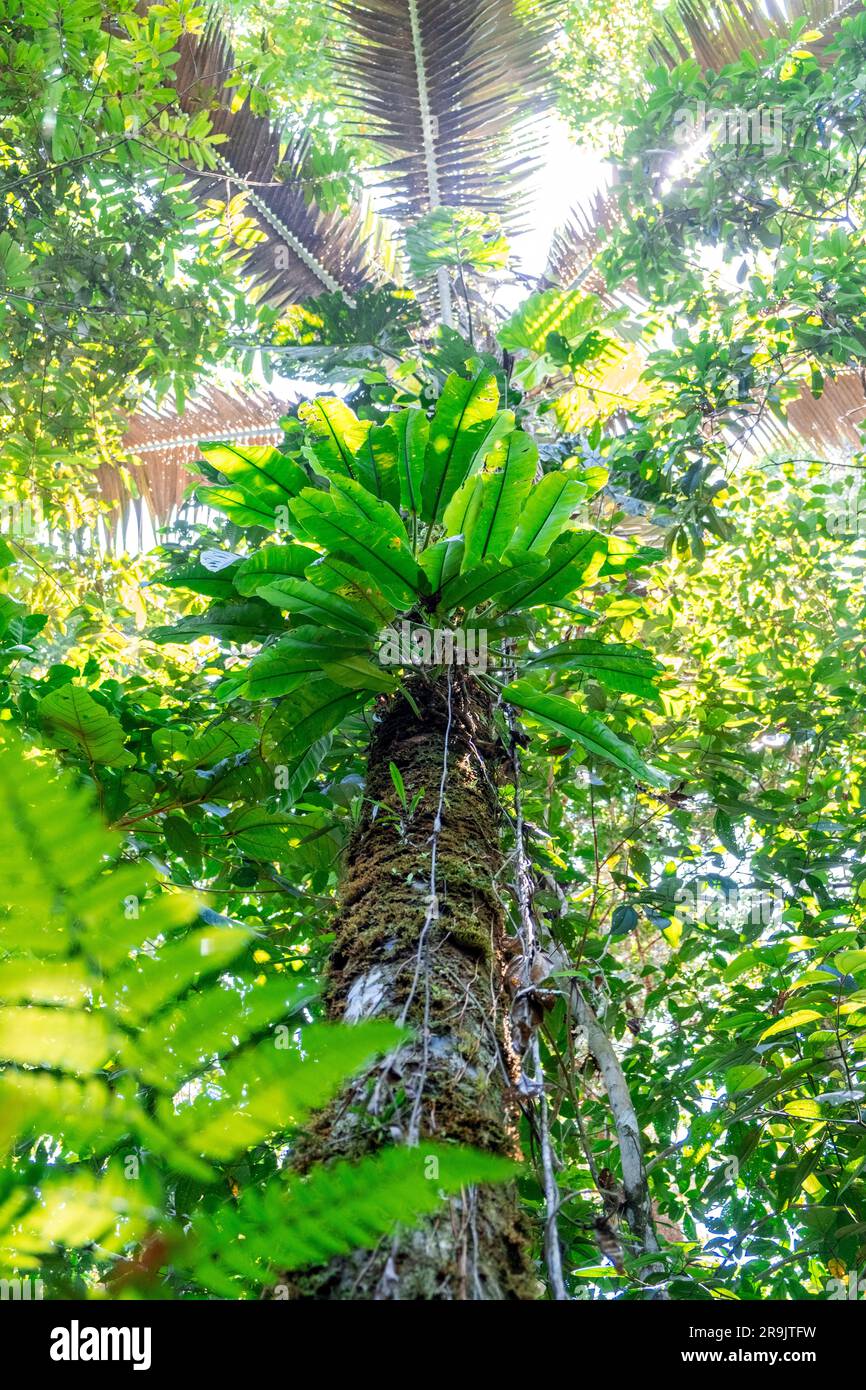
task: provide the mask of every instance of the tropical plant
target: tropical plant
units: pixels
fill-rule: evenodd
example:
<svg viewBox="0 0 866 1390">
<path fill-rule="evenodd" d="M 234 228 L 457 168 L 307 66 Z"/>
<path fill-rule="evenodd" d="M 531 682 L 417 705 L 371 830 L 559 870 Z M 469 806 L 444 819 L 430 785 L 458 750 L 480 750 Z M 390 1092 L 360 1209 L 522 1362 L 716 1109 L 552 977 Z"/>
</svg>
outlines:
<svg viewBox="0 0 866 1390">
<path fill-rule="evenodd" d="M 38 122 L 23 116 L 6 153 L 70 228 L 98 224 L 119 256 L 113 194 L 184 166 L 130 285 L 111 269 L 75 311 L 13 336 L 23 421 L 31 419 L 46 331 L 81 336 L 83 376 L 51 357 L 46 378 L 73 392 L 69 439 L 88 447 L 93 423 L 147 382 L 184 393 L 218 357 L 244 369 L 230 395 L 215 384 L 175 421 L 151 400 L 133 436 L 146 444 L 128 487 L 169 476 L 166 527 L 152 556 L 97 559 L 86 526 L 102 508 L 69 451 L 38 470 L 47 521 L 24 533 L 14 512 L 0 548 L 0 782 L 7 822 L 0 969 L 4 1117 L 4 1270 L 46 1272 L 54 1293 L 324 1299 L 817 1299 L 864 1262 L 863 1207 L 862 564 L 862 97 L 864 14 L 676 5 L 659 16 L 650 59 L 638 58 L 644 7 L 629 6 L 621 71 L 574 53 L 596 14 L 507 1 L 302 5 L 295 29 L 264 0 L 239 0 L 208 15 L 172 5 L 108 20 L 86 5 L 59 115 L 80 122 L 88 160 L 63 147 L 41 180 Z M 553 100 L 580 122 L 600 89 L 619 184 L 580 202 L 553 240 L 544 277 L 522 277 L 509 248 Z M 171 261 L 222 308 L 143 363 L 125 307 L 172 297 Z M 29 256 L 46 294 L 66 273 L 58 248 L 29 235 L 16 189 L 10 190 L 10 274 Z M 3 100 L 18 109 L 22 71 L 45 70 L 55 30 L 35 6 Z M 124 120 L 166 107 L 160 142 L 102 142 L 116 98 Z M 186 419 L 205 435 L 182 510 L 176 458 L 191 456 Z M 89 318 L 111 289 L 117 338 L 96 341 Z M 292 381 L 277 403 L 254 376 L 264 363 Z"/>
<path fill-rule="evenodd" d="M 88 804 L 90 794 L 45 771 L 44 760 L 27 759 L 24 786 L 20 776 L 25 749 L 13 741 L 4 746 L 0 760 L 4 821 L 3 878 L 15 888 L 4 904 L 0 1031 L 3 1148 L 23 1158 L 5 1173 L 1 1257 L 3 1268 L 19 1272 L 54 1265 L 63 1286 L 62 1255 L 89 1247 L 99 1248 L 93 1270 L 115 1288 L 134 1281 L 135 1271 L 120 1269 L 119 1252 L 131 1244 L 158 1244 L 178 1283 L 234 1296 L 274 1280 L 275 1271 L 302 1266 L 360 1245 L 373 1245 L 400 1220 L 437 1206 L 442 1192 L 509 1174 L 513 1165 L 465 1150 L 428 1145 L 429 1152 L 394 1150 L 357 1167 L 346 1162 L 292 1181 L 262 1146 L 268 1136 L 299 1124 L 373 1054 L 400 1045 L 406 1031 L 381 1019 L 350 1028 L 308 1023 L 311 992 L 284 973 L 265 981 L 255 979 L 256 934 L 196 906 L 189 896 L 163 891 L 151 867 L 118 862 L 121 841 L 98 824 Z M 51 721 L 62 719 L 62 739 L 81 740 L 93 761 L 111 761 L 113 729 L 89 697 L 66 685 L 52 702 Z M 242 1161 L 256 1174 L 258 1185 L 241 1194 L 233 1177 Z M 207 1198 L 229 1181 L 237 1201 L 219 1210 Z M 166 1186 L 172 1190 L 173 1215 L 167 1214 Z"/>
</svg>

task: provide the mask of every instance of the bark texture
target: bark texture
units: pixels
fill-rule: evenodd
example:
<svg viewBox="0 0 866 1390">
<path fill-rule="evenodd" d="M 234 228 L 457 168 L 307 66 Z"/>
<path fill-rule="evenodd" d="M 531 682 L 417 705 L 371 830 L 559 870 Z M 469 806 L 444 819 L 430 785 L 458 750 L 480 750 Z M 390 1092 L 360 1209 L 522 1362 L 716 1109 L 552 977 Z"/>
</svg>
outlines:
<svg viewBox="0 0 866 1390">
<path fill-rule="evenodd" d="M 513 1157 L 520 1155 L 514 1089 L 521 1070 L 512 1046 L 505 976 L 509 953 L 504 916 L 496 888 L 503 870 L 496 799 L 491 787 L 499 756 L 483 694 L 465 673 L 451 667 L 450 674 L 431 682 L 419 676 L 411 688 L 421 716 L 399 695 L 381 713 L 371 744 L 364 816 L 352 841 L 337 921 L 326 997 L 329 1017 L 353 1022 L 376 1016 L 401 1020 L 413 1027 L 415 1038 L 358 1078 L 315 1120 L 300 1146 L 296 1161 L 302 1169 L 321 1159 L 362 1156 L 385 1143 L 415 1141 L 455 1141 Z M 291 1296 L 312 1299 L 521 1300 L 538 1297 L 529 1229 L 512 1186 L 478 1188 L 450 1201 L 416 1230 L 290 1279 Z M 423 788 L 423 797 L 411 818 L 403 810 L 389 771 L 391 761 L 400 769 L 409 803 Z M 435 845 L 435 893 L 431 896 L 431 854 Z M 447 777 L 441 786 L 447 740 Z"/>
</svg>

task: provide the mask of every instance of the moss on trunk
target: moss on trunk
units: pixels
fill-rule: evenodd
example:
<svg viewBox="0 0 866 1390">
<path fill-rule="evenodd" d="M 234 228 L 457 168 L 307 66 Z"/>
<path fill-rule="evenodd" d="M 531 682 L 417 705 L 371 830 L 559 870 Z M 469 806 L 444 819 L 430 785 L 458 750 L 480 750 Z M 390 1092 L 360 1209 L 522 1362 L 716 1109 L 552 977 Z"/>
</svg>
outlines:
<svg viewBox="0 0 866 1390">
<path fill-rule="evenodd" d="M 507 947 L 504 916 L 496 888 L 503 869 L 494 781 L 498 746 L 491 733 L 489 708 L 478 685 L 457 669 L 433 682 L 418 676 L 411 688 L 421 716 L 399 695 L 383 711 L 371 743 L 364 815 L 351 843 L 331 957 L 326 998 L 329 1017 L 354 1021 L 375 1016 L 402 1019 L 415 1030 L 413 1040 L 360 1076 L 315 1120 L 300 1144 L 295 1162 L 303 1170 L 315 1161 L 363 1155 L 385 1143 L 418 1140 L 454 1141 L 517 1157 L 519 1112 L 513 1095 L 520 1067 L 509 1036 L 509 999 L 504 986 Z M 477 1188 L 450 1202 L 418 1228 L 289 1280 L 292 1297 L 321 1299 L 505 1300 L 536 1298 L 538 1291 L 528 1227 L 513 1187 Z M 388 768 L 392 761 L 402 774 L 408 804 L 423 788 L 423 796 L 411 818 L 405 813 Z M 439 831 L 435 835 L 450 705 L 448 766 Z M 430 897 L 431 836 L 436 840 L 435 896 Z"/>
</svg>

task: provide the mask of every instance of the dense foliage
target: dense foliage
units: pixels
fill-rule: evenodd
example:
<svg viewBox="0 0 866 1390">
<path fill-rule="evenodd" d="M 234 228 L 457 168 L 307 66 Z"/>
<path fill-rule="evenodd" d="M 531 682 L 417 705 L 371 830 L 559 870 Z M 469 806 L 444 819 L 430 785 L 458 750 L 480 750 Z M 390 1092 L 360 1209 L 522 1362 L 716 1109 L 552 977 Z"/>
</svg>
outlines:
<svg viewBox="0 0 866 1390">
<path fill-rule="evenodd" d="M 299 7 L 297 23 L 266 2 L 216 7 L 237 45 L 236 108 L 310 132 L 299 164 L 226 174 L 225 202 L 199 179 L 220 160 L 219 103 L 183 106 L 170 78 L 182 42 L 208 42 L 204 14 L 189 5 L 30 4 L 0 9 L 2 141 L 3 535 L 0 539 L 0 792 L 4 813 L 0 933 L 0 1274 L 40 1277 L 55 1296 L 297 1297 L 295 1274 L 364 1248 L 378 1253 L 444 1208 L 466 1215 L 478 1183 L 517 1194 L 538 1297 L 809 1298 L 845 1291 L 865 1262 L 866 947 L 861 819 L 866 677 L 862 644 L 864 533 L 850 395 L 866 378 L 861 177 L 866 10 L 823 32 L 806 17 L 713 69 L 694 36 L 695 13 L 669 15 L 665 42 L 695 43 L 695 58 L 662 64 L 640 44 L 647 6 L 571 6 L 558 29 L 543 6 L 502 4 L 500 37 L 434 3 Z M 506 975 L 512 1154 L 416 1126 L 425 1080 L 407 1072 L 391 1109 L 372 1101 L 418 1040 L 443 1043 L 434 1020 L 410 1011 L 428 939 L 448 939 L 447 884 L 436 878 L 437 838 L 457 798 L 447 739 L 461 708 L 472 774 L 494 798 L 500 854 L 482 885 L 507 931 L 493 954 Z M 118 557 L 97 546 L 95 465 L 124 461 L 121 420 L 147 390 L 183 401 L 219 362 L 305 380 L 280 420 L 280 446 L 204 440 L 188 505 L 166 519 L 153 553 Z M 592 77 L 619 176 L 592 255 L 562 229 L 543 281 L 524 284 L 509 250 L 512 164 L 525 121 L 501 75 L 518 69 L 540 111 L 554 102 L 582 129 Z M 335 914 L 359 830 L 378 820 L 417 868 L 417 977 L 399 1017 L 334 1009 Z M 328 289 L 275 305 L 248 257 L 265 235 L 250 193 L 282 183 L 301 188 L 294 256 L 328 260 Z M 368 757 L 389 710 L 446 701 L 445 760 L 419 788 L 391 761 L 386 789 L 368 794 Z M 351 1082 L 366 1089 L 356 1127 L 376 1119 L 376 1149 L 309 1161 L 304 1145 Z M 406 34 L 423 36 L 431 68 L 417 117 L 394 129 L 378 95 L 413 75 L 388 66 Z M 340 281 L 348 260 L 335 228 L 367 190 L 388 218 L 366 216 L 362 284 Z M 603 47 L 589 66 L 581 48 L 622 10 L 636 82 L 625 83 Z M 462 122 L 454 55 L 497 116 L 474 141 Z M 844 419 L 834 440 L 796 421 L 834 398 Z M 466 932 L 460 944 L 488 964 L 488 944 Z M 317 204 L 315 256 L 300 243 Z"/>
</svg>

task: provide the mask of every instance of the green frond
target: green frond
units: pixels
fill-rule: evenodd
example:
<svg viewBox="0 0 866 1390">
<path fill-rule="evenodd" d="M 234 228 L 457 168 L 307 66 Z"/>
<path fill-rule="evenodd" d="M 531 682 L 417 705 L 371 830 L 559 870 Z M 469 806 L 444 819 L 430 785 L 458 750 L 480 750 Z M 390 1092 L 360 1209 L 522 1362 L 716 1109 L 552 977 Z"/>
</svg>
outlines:
<svg viewBox="0 0 866 1390">
<path fill-rule="evenodd" d="M 323 1263 L 354 1248 L 373 1246 L 400 1222 L 412 1223 L 441 1206 L 444 1195 L 455 1194 L 472 1183 L 506 1181 L 516 1175 L 518 1166 L 504 1158 L 458 1147 L 424 1142 L 420 1148 L 391 1148 L 355 1163 L 343 1162 L 318 1167 L 306 1177 L 274 1178 L 264 1189 L 245 1192 L 236 1207 L 224 1206 L 197 1225 L 196 1275 L 205 1286 L 226 1297 L 238 1296 L 238 1283 L 268 1285 L 285 1272 Z"/>
</svg>

